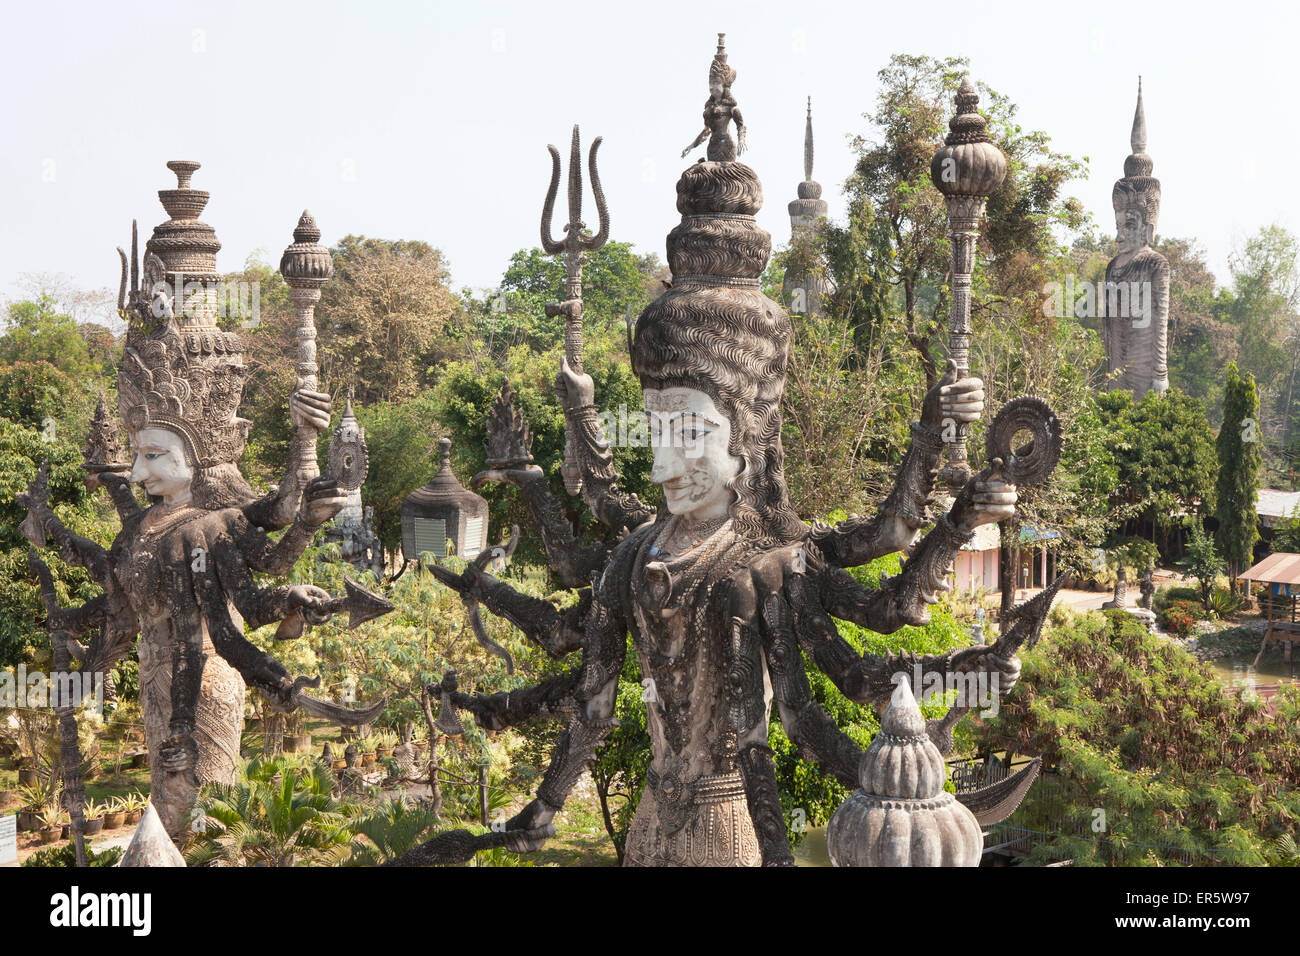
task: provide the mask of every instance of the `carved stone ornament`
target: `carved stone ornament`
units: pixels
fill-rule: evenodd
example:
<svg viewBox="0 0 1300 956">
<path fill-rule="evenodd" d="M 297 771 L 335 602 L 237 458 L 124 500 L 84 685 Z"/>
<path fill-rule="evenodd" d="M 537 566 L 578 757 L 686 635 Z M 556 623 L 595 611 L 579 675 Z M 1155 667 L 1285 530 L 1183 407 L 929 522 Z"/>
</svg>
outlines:
<svg viewBox="0 0 1300 956">
<path fill-rule="evenodd" d="M 834 814 L 827 829 L 827 847 L 835 866 L 978 866 L 983 846 L 982 832 L 974 814 L 953 795 L 942 790 L 948 774 L 943 755 L 932 741 L 907 679 L 899 681 L 881 723 L 881 728 L 861 760 L 860 786 Z"/>
</svg>

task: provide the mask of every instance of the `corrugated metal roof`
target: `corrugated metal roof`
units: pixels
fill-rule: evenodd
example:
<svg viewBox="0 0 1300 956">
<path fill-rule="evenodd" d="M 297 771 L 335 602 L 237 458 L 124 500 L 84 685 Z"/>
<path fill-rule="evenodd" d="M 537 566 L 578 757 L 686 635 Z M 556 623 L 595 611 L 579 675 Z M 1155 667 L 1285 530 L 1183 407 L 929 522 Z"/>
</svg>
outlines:
<svg viewBox="0 0 1300 956">
<path fill-rule="evenodd" d="M 1258 582 L 1300 584 L 1300 554 L 1277 552 L 1268 556 L 1238 577 Z"/>
<path fill-rule="evenodd" d="M 1300 502 L 1300 492 L 1290 492 L 1268 488 L 1259 488 L 1257 492 L 1256 510 L 1258 515 L 1271 518 L 1281 518 L 1288 517 L 1295 512 L 1297 506 Z"/>
</svg>

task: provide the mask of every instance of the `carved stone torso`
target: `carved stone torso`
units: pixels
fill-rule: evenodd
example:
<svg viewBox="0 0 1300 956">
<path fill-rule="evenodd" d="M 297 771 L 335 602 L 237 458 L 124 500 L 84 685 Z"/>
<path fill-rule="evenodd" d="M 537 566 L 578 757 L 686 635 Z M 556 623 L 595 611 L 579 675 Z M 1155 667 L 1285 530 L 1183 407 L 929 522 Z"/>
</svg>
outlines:
<svg viewBox="0 0 1300 956">
<path fill-rule="evenodd" d="M 1124 262 L 1124 253 L 1108 263 L 1099 310 L 1105 317 L 1105 337 L 1109 370 L 1121 372 L 1112 387 L 1130 390 L 1138 401 L 1150 390 L 1162 393 L 1169 388 L 1168 373 L 1167 334 L 1169 293 L 1169 266 L 1164 256 L 1145 245 Z"/>
<path fill-rule="evenodd" d="M 715 866 L 759 865 L 761 859 L 737 761 L 737 734 L 729 718 L 728 674 L 730 670 L 727 640 L 731 577 L 753 550 L 733 534 L 729 520 L 684 556 L 673 556 L 662 550 L 673 522 L 665 518 L 631 536 L 622 546 L 633 551 L 631 574 L 624 591 L 630 627 L 641 671 L 653 755 L 644 792 L 627 840 L 627 865 L 682 865 Z"/>
<path fill-rule="evenodd" d="M 121 559 L 114 562 L 119 583 L 128 596 L 139 618 L 140 699 L 150 754 L 151 799 L 169 833 L 175 835 L 185 827 L 195 791 L 181 776 L 163 771 L 160 748 L 171 732 L 174 651 L 186 636 L 176 633 L 178 596 L 173 587 L 190 587 L 189 573 L 177 573 L 181 561 L 185 572 L 191 571 L 196 543 L 225 528 L 228 519 L 239 515 L 237 508 L 211 512 L 189 506 L 164 515 L 154 507 L 126 525 L 113 544 Z M 195 717 L 198 782 L 234 783 L 238 764 L 246 685 L 241 675 L 216 652 L 200 616 L 197 626 L 203 631 L 202 650 L 205 657 Z M 233 621 L 243 626 L 238 612 L 232 604 L 229 609 Z"/>
</svg>

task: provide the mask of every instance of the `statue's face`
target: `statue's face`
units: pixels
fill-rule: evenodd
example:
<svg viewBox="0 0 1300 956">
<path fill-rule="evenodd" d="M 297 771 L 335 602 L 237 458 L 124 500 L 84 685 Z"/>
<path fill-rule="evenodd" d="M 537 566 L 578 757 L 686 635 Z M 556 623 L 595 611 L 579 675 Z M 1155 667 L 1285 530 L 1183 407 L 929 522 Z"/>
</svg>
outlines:
<svg viewBox="0 0 1300 956">
<path fill-rule="evenodd" d="M 150 495 L 160 496 L 168 506 L 188 503 L 194 471 L 186 459 L 182 439 L 168 429 L 146 428 L 132 434 L 131 441 L 135 454 L 130 480 L 142 484 Z"/>
<path fill-rule="evenodd" d="M 1133 251 L 1145 245 L 1147 240 L 1147 228 L 1145 218 L 1141 210 L 1130 208 L 1116 213 L 1117 239 L 1122 251 Z"/>
<path fill-rule="evenodd" d="M 673 387 L 661 390 L 649 389 L 644 390 L 645 408 L 649 418 L 654 462 L 650 480 L 662 486 L 669 512 L 699 521 L 725 516 L 736 496 L 726 485 L 743 469 L 743 460 L 728 451 L 732 425 L 706 392 L 684 387 Z"/>
</svg>

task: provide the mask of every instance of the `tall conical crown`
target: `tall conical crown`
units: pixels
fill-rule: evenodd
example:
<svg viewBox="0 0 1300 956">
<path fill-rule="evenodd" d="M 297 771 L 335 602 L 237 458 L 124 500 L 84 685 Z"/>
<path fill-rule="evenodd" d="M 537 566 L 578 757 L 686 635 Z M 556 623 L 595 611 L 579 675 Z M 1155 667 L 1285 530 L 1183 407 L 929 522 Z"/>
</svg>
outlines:
<svg viewBox="0 0 1300 956">
<path fill-rule="evenodd" d="M 119 414 L 130 433 L 149 427 L 164 428 L 182 437 L 195 467 L 203 468 L 236 461 L 242 452 L 250 423 L 237 416 L 246 370 L 242 361 L 242 344 L 237 334 L 216 327 L 215 284 L 204 293 L 189 293 L 179 309 L 169 292 L 189 282 L 215 283 L 217 278 L 215 254 L 220 245 L 211 227 L 197 221 L 209 194 L 189 188 L 190 177 L 200 164 L 175 160 L 167 165 L 178 177 L 178 189 L 158 192 L 172 220 L 157 227 L 146 248 L 143 286 L 132 291 L 126 346 L 118 379 Z M 139 273 L 134 261 L 130 268 L 133 277 Z"/>
<path fill-rule="evenodd" d="M 1147 131 L 1141 81 L 1139 76 L 1138 92 L 1130 140 L 1132 153 L 1124 161 L 1124 177 L 1116 182 L 1112 194 L 1113 209 L 1119 213 L 1131 208 L 1137 208 L 1144 214 L 1149 230 L 1154 231 L 1159 216 L 1161 197 L 1161 185 L 1159 179 L 1152 176 L 1153 160 L 1146 152 L 1147 142 Z"/>
</svg>

